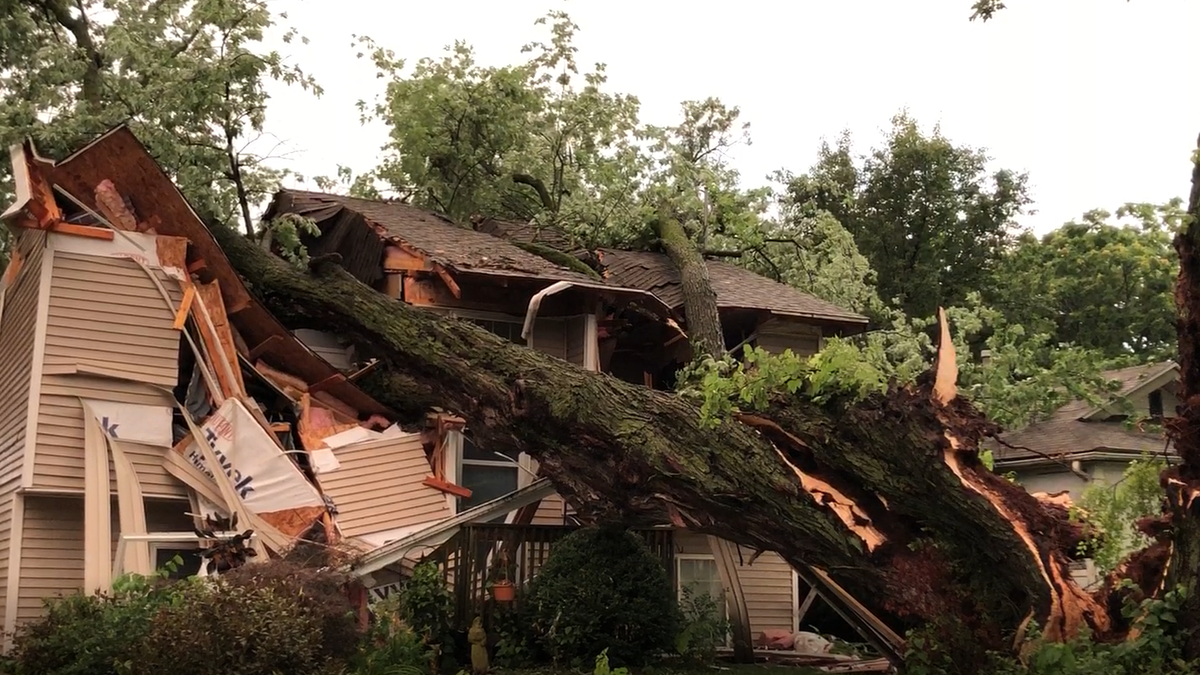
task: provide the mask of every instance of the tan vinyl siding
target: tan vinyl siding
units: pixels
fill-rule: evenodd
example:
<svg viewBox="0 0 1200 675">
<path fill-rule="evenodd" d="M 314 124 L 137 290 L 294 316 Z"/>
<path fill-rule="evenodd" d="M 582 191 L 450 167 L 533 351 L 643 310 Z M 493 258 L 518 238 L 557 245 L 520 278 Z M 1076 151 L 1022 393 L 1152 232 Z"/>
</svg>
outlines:
<svg viewBox="0 0 1200 675">
<path fill-rule="evenodd" d="M 793 630 L 794 618 L 793 605 L 795 601 L 793 586 L 796 577 L 790 566 L 776 553 L 766 551 L 751 564 L 745 564 L 755 553 L 751 550 L 740 546 L 741 561 L 738 573 L 746 598 L 752 632 L 757 634 L 767 629 Z M 706 537 L 692 532 L 676 531 L 675 536 L 676 553 L 686 555 L 711 556 L 711 551 Z"/>
<path fill-rule="evenodd" d="M 535 323 L 533 333 L 533 347 L 537 350 L 560 359 L 567 359 L 565 326 L 566 322 L 560 319 L 552 319 L 539 317 Z"/>
<path fill-rule="evenodd" d="M 169 307 L 157 288 L 143 269 L 131 260 L 57 252 L 54 257 L 46 340 L 45 363 L 47 367 L 76 365 L 97 367 L 134 381 L 173 387 L 177 384 L 180 334 L 173 329 L 174 311 L 181 298 L 177 282 L 155 271 L 173 301 Z"/>
<path fill-rule="evenodd" d="M 585 368 L 586 334 L 586 316 L 570 317 L 565 321 L 566 361 Z"/>
<path fill-rule="evenodd" d="M 337 521 L 344 535 L 352 537 L 436 521 L 450 516 L 445 493 L 421 484 L 432 472 L 418 434 L 412 434 L 396 439 L 359 444 L 336 450 L 335 454 L 340 465 L 337 470 L 319 475 L 319 481 L 326 494 L 333 499 L 338 511 Z"/>
<path fill-rule="evenodd" d="M 78 498 L 26 495 L 17 621 L 22 623 L 43 615 L 43 600 L 71 594 L 82 591 L 84 550 L 83 500 Z M 192 520 L 183 514 L 189 509 L 187 502 L 146 500 L 145 504 L 147 531 L 190 531 Z M 114 501 L 112 508 L 112 552 L 115 556 L 120 533 L 118 508 Z"/>
<path fill-rule="evenodd" d="M 15 480 L 0 487 L 0 628 L 5 625 L 7 602 L 7 581 L 9 568 L 14 505 L 16 497 L 16 492 L 19 482 Z"/>
<path fill-rule="evenodd" d="M 70 375 L 48 375 L 43 375 L 38 422 L 33 487 L 45 489 L 83 490 L 84 463 L 83 450 L 83 414 L 80 397 L 141 405 L 171 405 L 170 397 L 149 385 L 105 378 Z M 181 497 L 187 495 L 183 486 L 163 469 L 155 454 L 161 450 L 137 444 L 122 444 L 123 449 L 132 451 L 129 458 L 134 464 L 145 496 Z M 114 474 L 112 488 L 116 491 Z"/>
<path fill-rule="evenodd" d="M 83 547 L 83 503 L 81 499 L 61 498 L 27 495 L 25 499 L 22 550 L 17 612 L 17 622 L 23 623 L 43 615 L 43 599 L 66 595 L 82 590 L 84 554 Z"/>
<path fill-rule="evenodd" d="M 768 629 L 794 630 L 793 594 L 794 574 L 790 566 L 775 552 L 765 552 L 750 564 L 739 567 L 739 576 L 747 601 L 752 632 L 758 633 Z M 742 547 L 743 561 L 747 561 L 754 553 Z"/>
<path fill-rule="evenodd" d="M 0 382 L 4 385 L 0 391 L 0 484 L 20 478 L 23 468 L 31 380 L 41 274 L 46 235 L 39 231 L 25 231 L 18 240 L 17 249 L 24 257 L 12 286 L 5 291 L 0 322 Z"/>
<path fill-rule="evenodd" d="M 798 356 L 811 356 L 819 351 L 822 332 L 820 327 L 794 320 L 772 319 L 762 325 L 758 328 L 757 345 L 769 353 L 779 354 L 790 348 Z"/>
<path fill-rule="evenodd" d="M 536 525 L 561 525 L 565 524 L 564 510 L 565 502 L 564 498 L 557 494 L 555 494 L 542 500 L 534 516 L 532 523 Z"/>
</svg>

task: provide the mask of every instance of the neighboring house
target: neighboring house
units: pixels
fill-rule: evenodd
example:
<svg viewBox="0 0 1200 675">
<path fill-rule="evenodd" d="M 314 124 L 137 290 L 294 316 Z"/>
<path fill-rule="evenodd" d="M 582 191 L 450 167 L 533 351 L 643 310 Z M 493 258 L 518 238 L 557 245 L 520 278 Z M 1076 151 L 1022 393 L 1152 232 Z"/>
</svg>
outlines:
<svg viewBox="0 0 1200 675">
<path fill-rule="evenodd" d="M 607 250 L 596 252 L 603 274 L 595 275 L 570 260 L 557 264 L 533 252 L 541 246 L 563 249 L 566 243 L 560 236 L 525 225 L 489 220 L 478 222 L 473 230 L 407 204 L 291 190 L 278 192 L 263 220 L 291 212 L 314 219 L 322 235 L 305 240 L 310 255 L 340 253 L 350 274 L 399 300 L 474 322 L 505 338 L 594 370 L 651 386 L 666 387 L 691 353 L 678 325 L 686 326 L 678 272 L 664 254 Z M 729 348 L 752 343 L 772 352 L 816 353 L 824 337 L 862 332 L 868 320 L 799 291 L 724 262 L 708 263 Z M 507 493 L 517 495 L 535 483 L 536 463 L 524 455 L 515 463 L 470 443 L 468 419 L 465 434 L 455 433 L 444 457 L 446 478 L 471 492 L 470 499 L 458 498 L 454 509 L 461 511 Z M 795 574 L 777 554 L 742 550 L 738 575 L 746 595 L 752 631 L 797 629 L 800 587 Z M 722 581 L 705 537 L 677 530 L 674 534 L 676 582 L 719 591 Z M 362 569 L 386 583 L 386 569 L 425 545 L 444 541 L 444 528 L 434 528 L 425 536 L 396 541 L 373 554 Z M 557 494 L 544 494 L 527 517 L 533 524 L 562 525 L 570 522 L 571 511 Z M 521 505 L 531 501 L 514 499 L 486 517 L 519 522 Z"/>
<path fill-rule="evenodd" d="M 1169 449 L 1167 440 L 1160 431 L 1138 431 L 1125 423 L 1130 419 L 1160 420 L 1173 415 L 1177 405 L 1176 390 L 1179 373 L 1179 365 L 1170 361 L 1104 372 L 1105 377 L 1120 384 L 1107 403 L 1098 406 L 1082 400 L 1071 402 L 1058 409 L 1049 418 L 1020 430 L 1002 436 L 1005 445 L 995 446 L 996 471 L 1015 473 L 1018 482 L 1031 492 L 1058 493 L 1066 491 L 1077 501 L 1085 488 L 1092 482 L 1112 483 L 1119 479 L 1129 463 L 1147 453 L 1161 455 Z"/>
<path fill-rule="evenodd" d="M 1162 455 L 1173 452 L 1163 432 L 1131 428 L 1128 421 L 1145 420 L 1152 424 L 1174 415 L 1178 402 L 1176 391 L 1179 374 L 1179 365 L 1169 361 L 1108 371 L 1103 374 L 1118 383 L 1118 388 L 1105 404 L 1095 405 L 1083 400 L 1076 400 L 1061 407 L 1047 419 L 1003 436 L 1004 445 L 993 444 L 996 472 L 1015 474 L 1016 481 L 1032 493 L 1068 493 L 1073 501 L 1078 501 L 1086 487 L 1092 484 L 1112 485 L 1121 479 L 1130 462 L 1147 454 Z M 1073 564 L 1072 574 L 1085 588 L 1097 580 L 1096 569 L 1089 559 Z"/>
</svg>

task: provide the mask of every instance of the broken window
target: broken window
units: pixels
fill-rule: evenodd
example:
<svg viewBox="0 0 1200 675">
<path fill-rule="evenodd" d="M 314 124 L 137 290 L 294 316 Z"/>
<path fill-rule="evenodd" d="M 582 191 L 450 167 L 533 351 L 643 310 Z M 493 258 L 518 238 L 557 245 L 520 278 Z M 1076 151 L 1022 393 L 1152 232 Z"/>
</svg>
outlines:
<svg viewBox="0 0 1200 675">
<path fill-rule="evenodd" d="M 1149 413 L 1152 418 L 1162 418 L 1164 414 L 1164 407 L 1162 391 L 1157 389 L 1149 394 Z"/>
</svg>

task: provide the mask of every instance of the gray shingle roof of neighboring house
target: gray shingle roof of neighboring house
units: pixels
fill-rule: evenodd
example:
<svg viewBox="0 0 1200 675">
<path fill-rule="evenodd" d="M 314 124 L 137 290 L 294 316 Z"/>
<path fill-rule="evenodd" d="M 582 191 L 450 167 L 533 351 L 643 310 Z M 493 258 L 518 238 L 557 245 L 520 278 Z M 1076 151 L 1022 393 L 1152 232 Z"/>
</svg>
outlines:
<svg viewBox="0 0 1200 675">
<path fill-rule="evenodd" d="M 1167 447 L 1167 442 L 1162 433 L 1138 431 L 1127 427 L 1121 419 L 1105 419 L 1100 407 L 1083 400 L 1075 400 L 1061 407 L 1047 419 L 1015 432 L 1005 434 L 1001 437 L 1012 448 L 997 444 L 988 444 L 995 450 L 997 460 L 1003 462 L 1035 459 L 1044 456 L 1064 458 L 1085 453 L 1103 451 L 1139 455 L 1143 453 L 1162 453 Z M 1164 362 L 1107 371 L 1103 375 L 1118 382 L 1118 389 L 1113 393 L 1114 398 L 1128 396 L 1147 384 L 1178 368 L 1174 362 Z"/>
</svg>

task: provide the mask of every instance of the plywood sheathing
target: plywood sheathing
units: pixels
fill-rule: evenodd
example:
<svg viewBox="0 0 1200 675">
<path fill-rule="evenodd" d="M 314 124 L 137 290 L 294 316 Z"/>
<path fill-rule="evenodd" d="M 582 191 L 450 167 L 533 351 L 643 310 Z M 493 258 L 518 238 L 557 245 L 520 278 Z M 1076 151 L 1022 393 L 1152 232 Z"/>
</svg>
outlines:
<svg viewBox="0 0 1200 675">
<path fill-rule="evenodd" d="M 245 388 L 233 336 L 226 313 L 221 290 L 217 282 L 205 284 L 195 284 L 196 294 L 195 300 L 196 310 L 195 314 L 200 335 L 213 359 L 221 362 L 210 365 L 214 368 L 225 397 L 240 397 L 245 395 Z"/>
<path fill-rule="evenodd" d="M 273 337 L 278 339 L 256 355 L 274 366 L 285 369 L 308 382 L 318 382 L 338 373 L 336 369 L 301 344 L 268 312 L 249 293 L 215 240 L 169 178 L 147 153 L 128 128 L 123 126 L 111 131 L 59 163 L 29 156 L 29 167 L 33 182 L 43 179 L 46 191 L 52 183 L 67 192 L 84 207 L 99 212 L 95 189 L 106 180 L 110 182 L 141 230 L 153 229 L 160 234 L 182 237 L 190 241 L 194 260 L 203 260 L 202 281 L 209 275 L 219 283 L 231 327 L 235 327 L 251 351 Z M 351 383 L 339 382 L 329 387 L 324 394 L 356 413 L 388 415 L 389 411 Z M 62 219 L 60 211 L 46 218 Z"/>
</svg>

